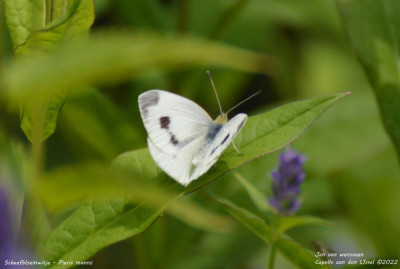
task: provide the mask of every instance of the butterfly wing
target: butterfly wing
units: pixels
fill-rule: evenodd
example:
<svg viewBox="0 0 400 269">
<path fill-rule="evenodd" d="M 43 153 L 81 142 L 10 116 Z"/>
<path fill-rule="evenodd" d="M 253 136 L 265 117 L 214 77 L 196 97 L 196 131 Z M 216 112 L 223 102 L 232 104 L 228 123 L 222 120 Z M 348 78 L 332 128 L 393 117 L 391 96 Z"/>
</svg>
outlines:
<svg viewBox="0 0 400 269">
<path fill-rule="evenodd" d="M 160 168 L 171 177 L 182 185 L 186 186 L 193 180 L 190 176 L 191 169 L 192 165 L 192 160 L 194 156 L 197 152 L 201 146 L 203 139 L 199 138 L 190 143 L 186 145 L 182 152 L 180 152 L 174 155 L 170 153 L 164 152 L 161 150 L 148 138 L 148 144 L 149 150 L 153 158 Z"/>
<path fill-rule="evenodd" d="M 196 179 L 210 169 L 211 166 L 214 165 L 224 150 L 226 149 L 243 127 L 247 119 L 247 115 L 243 113 L 237 115 L 230 120 L 225 124 L 216 124 L 210 128 L 205 140 L 202 148 L 198 151 L 196 155 L 192 161 L 192 171 L 190 175 L 190 181 Z"/>
<path fill-rule="evenodd" d="M 213 122 L 209 115 L 198 105 L 190 100 L 178 95 L 168 92 L 160 90 L 151 90 L 143 93 L 139 97 L 139 109 L 143 122 L 148 134 L 148 144 L 151 155 L 161 169 L 181 184 L 186 185 L 188 180 L 191 167 L 191 162 L 194 157 L 203 144 L 209 128 Z"/>
</svg>

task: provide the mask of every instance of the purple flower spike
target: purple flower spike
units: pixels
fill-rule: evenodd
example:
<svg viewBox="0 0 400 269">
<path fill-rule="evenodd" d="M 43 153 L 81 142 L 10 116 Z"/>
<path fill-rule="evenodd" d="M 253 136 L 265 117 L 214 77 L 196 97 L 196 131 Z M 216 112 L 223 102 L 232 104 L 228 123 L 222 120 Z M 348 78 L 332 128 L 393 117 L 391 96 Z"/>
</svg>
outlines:
<svg viewBox="0 0 400 269">
<path fill-rule="evenodd" d="M 277 171 L 273 171 L 271 175 L 273 179 L 272 186 L 272 198 L 269 199 L 269 204 L 278 210 L 279 213 L 283 215 L 292 215 L 298 210 L 301 204 L 298 198 L 300 191 L 300 186 L 306 177 L 303 169 L 303 165 L 306 159 L 304 156 L 290 149 L 288 149 L 280 155 L 280 163 Z"/>
</svg>

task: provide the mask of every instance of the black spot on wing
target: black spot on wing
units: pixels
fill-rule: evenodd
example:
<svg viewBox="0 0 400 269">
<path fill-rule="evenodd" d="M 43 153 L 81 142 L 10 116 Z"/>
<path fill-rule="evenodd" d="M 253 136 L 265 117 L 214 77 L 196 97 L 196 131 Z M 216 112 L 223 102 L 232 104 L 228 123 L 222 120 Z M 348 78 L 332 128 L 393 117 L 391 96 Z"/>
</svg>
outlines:
<svg viewBox="0 0 400 269">
<path fill-rule="evenodd" d="M 170 138 L 171 143 L 176 146 L 177 144 L 178 146 L 179 142 L 174 135 L 170 133 L 171 137 Z"/>
<path fill-rule="evenodd" d="M 221 143 L 222 146 L 225 142 L 226 142 L 230 135 L 229 133 L 227 136 L 226 134 L 226 136 Z"/>
<path fill-rule="evenodd" d="M 167 130 L 169 129 L 170 119 L 168 116 L 164 116 L 160 118 L 160 125 L 162 129 L 167 129 Z"/>
<path fill-rule="evenodd" d="M 146 118 L 148 114 L 148 109 L 149 107 L 157 105 L 159 101 L 159 93 L 156 91 L 150 91 L 145 93 L 144 93 L 140 96 L 139 101 L 140 109 L 143 113 Z"/>
<path fill-rule="evenodd" d="M 214 124 L 216 125 L 211 125 L 208 131 L 207 136 L 206 138 L 211 141 L 214 140 L 214 139 L 218 133 L 221 129 L 223 125 L 221 124 Z"/>
<path fill-rule="evenodd" d="M 220 147 L 226 142 L 230 135 L 231 134 L 227 134 L 220 144 L 219 144 L 215 147 L 213 148 L 209 155 L 210 156 L 212 156 L 216 150 Z"/>
<path fill-rule="evenodd" d="M 210 156 L 214 155 L 213 154 L 217 149 L 220 145 L 219 145 L 214 148 L 213 149 L 209 155 Z"/>
</svg>

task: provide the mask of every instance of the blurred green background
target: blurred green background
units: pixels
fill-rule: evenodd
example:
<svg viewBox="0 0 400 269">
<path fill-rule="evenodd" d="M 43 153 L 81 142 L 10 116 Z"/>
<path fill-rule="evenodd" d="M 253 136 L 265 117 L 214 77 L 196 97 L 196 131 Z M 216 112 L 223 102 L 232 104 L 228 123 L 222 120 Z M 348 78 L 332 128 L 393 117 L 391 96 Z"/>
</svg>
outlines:
<svg viewBox="0 0 400 269">
<path fill-rule="evenodd" d="M 276 60 L 267 67 L 233 68 L 215 65 L 204 60 L 175 64 L 161 62 L 120 78 L 95 85 L 68 97 L 60 111 L 55 132 L 46 140 L 43 162 L 45 172 L 65 166 L 92 162 L 109 163 L 121 153 L 146 147 L 146 134 L 139 115 L 136 97 L 144 91 L 156 88 L 175 92 L 197 102 L 214 118 L 218 115 L 218 107 L 206 71 L 211 71 L 223 108 L 228 109 L 251 94 L 261 89 L 263 93 L 238 108 L 235 112 L 244 112 L 251 116 L 288 102 L 338 92 L 351 91 L 351 95 L 332 107 L 297 140 L 291 144 L 292 148 L 307 156 L 306 169 L 306 180 L 302 187 L 303 204 L 298 214 L 313 215 L 334 222 L 332 227 L 300 227 L 290 231 L 289 235 L 307 248 L 313 249 L 312 242 L 318 241 L 339 253 L 361 252 L 370 257 L 400 257 L 400 173 L 395 149 L 384 129 L 371 86 L 347 39 L 335 1 L 331 0 L 202 0 L 132 0 L 107 1 L 97 0 L 95 4 L 95 21 L 91 31 L 96 35 L 106 30 L 105 36 L 118 32 L 152 42 L 154 36 L 180 37 L 214 42 L 266 55 Z M 139 235 L 106 248 L 95 254 L 93 268 L 264 268 L 267 263 L 267 245 L 237 222 L 229 232 L 211 232 L 193 227 L 165 213 L 148 229 Z M 3 185 L 14 194 L 16 211 L 21 208 L 25 185 L 23 164 L 29 151 L 29 143 L 19 125 L 19 112 L 2 97 L 0 101 L 0 136 Z M 277 165 L 279 151 L 252 161 L 237 170 L 267 196 L 270 192 L 271 172 Z M 255 211 L 250 199 L 242 186 L 230 173 L 203 188 L 246 208 Z M 13 62 L 13 49 L 6 28 L 3 23 L 2 54 L 3 63 Z M 69 215 L 72 208 L 48 212 L 49 226 L 54 227 Z M 225 214 L 219 207 L 193 192 L 189 198 L 214 213 Z M 291 264 L 279 255 L 275 268 L 293 268 Z"/>
</svg>

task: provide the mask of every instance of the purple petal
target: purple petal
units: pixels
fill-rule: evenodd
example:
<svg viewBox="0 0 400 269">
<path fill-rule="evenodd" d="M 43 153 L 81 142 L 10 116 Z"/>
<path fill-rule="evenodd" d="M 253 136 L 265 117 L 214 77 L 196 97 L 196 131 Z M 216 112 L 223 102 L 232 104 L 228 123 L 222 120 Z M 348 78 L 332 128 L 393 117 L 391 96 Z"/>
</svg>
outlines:
<svg viewBox="0 0 400 269">
<path fill-rule="evenodd" d="M 300 186 L 305 178 L 303 167 L 306 157 L 290 149 L 288 149 L 280 155 L 280 162 L 277 170 L 272 172 L 271 175 L 273 179 L 272 184 L 272 198 L 269 200 L 269 204 L 277 209 L 281 214 L 288 215 L 294 214 L 300 208 L 300 203 L 297 196 L 300 194 Z"/>
</svg>

